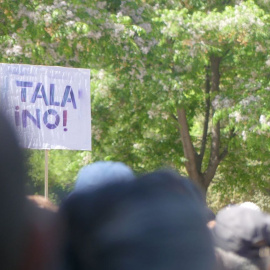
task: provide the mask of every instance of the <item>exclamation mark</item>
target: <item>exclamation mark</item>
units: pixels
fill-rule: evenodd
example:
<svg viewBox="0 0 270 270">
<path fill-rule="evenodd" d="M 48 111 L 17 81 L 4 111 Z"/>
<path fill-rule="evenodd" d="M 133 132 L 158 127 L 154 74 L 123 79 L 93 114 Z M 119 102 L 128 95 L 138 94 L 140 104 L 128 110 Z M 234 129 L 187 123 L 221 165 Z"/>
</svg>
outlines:
<svg viewBox="0 0 270 270">
<path fill-rule="evenodd" d="M 63 126 L 66 127 L 67 123 L 67 110 L 64 110 L 63 113 Z M 64 131 L 67 131 L 67 128 L 64 128 Z"/>
<path fill-rule="evenodd" d="M 15 113 L 15 122 L 16 126 L 19 126 L 20 124 L 20 117 L 19 106 L 16 106 L 15 109 L 16 110 Z"/>
</svg>

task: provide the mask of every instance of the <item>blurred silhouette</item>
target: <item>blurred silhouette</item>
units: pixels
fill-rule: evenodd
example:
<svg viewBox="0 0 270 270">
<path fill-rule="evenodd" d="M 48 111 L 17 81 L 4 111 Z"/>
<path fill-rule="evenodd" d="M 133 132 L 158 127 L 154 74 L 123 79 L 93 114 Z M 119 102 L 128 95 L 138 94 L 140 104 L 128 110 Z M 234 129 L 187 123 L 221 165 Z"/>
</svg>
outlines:
<svg viewBox="0 0 270 270">
<path fill-rule="evenodd" d="M 24 187 L 25 175 L 22 153 L 18 145 L 16 137 L 8 122 L 1 113 L 0 116 L 0 183 L 0 239 L 1 269 L 20 269 L 22 266 L 22 262 L 24 258 L 24 252 L 26 247 L 27 237 L 29 234 L 28 219 L 28 215 L 25 197 L 25 191 Z"/>
<path fill-rule="evenodd" d="M 134 179 L 135 177 L 133 172 L 128 166 L 121 162 L 105 161 L 98 161 L 88 165 L 84 166 L 79 172 L 75 184 L 74 191 L 81 191 L 88 188 L 95 189 L 101 186 L 108 184 L 112 182 L 125 181 L 129 181 Z"/>
<path fill-rule="evenodd" d="M 41 209 L 47 210 L 50 213 L 56 213 L 58 210 L 58 206 L 54 205 L 51 201 L 43 196 L 39 195 L 28 195 L 27 198 L 37 207 Z"/>
<path fill-rule="evenodd" d="M 39 249 L 36 259 L 40 260 L 41 269 L 46 269 L 51 270 L 60 268 L 60 262 L 59 260 L 60 256 L 59 252 L 61 243 L 63 239 L 62 231 L 63 225 L 57 213 L 58 207 L 53 204 L 50 200 L 42 196 L 38 195 L 28 195 L 27 198 L 31 205 L 31 228 L 34 233 L 38 243 L 35 243 L 35 247 Z M 34 260 L 36 258 L 31 258 Z"/>
<path fill-rule="evenodd" d="M 206 221 L 204 209 L 197 197 L 196 191 L 186 185 L 186 181 L 178 182 L 174 173 L 164 172 L 157 172 L 146 175 L 134 181 L 126 182 L 117 182 L 101 187 L 95 191 L 89 189 L 79 193 L 73 193 L 61 207 L 60 211 L 66 223 L 66 248 L 64 252 L 65 262 L 64 269 L 75 270 L 85 269 L 114 270 L 177 270 L 181 269 L 190 270 L 214 270 L 215 259 L 210 234 L 206 226 Z"/>
<path fill-rule="evenodd" d="M 17 142 L 17 139 L 13 130 L 4 116 L 0 113 L 0 206 L 0 268 L 7 270 L 53 270 L 53 258 L 52 253 L 56 254 L 58 235 L 52 242 L 51 240 L 55 234 L 51 234 L 49 223 L 53 226 L 51 222 L 52 213 L 44 209 L 38 208 L 36 204 L 26 198 L 25 185 L 26 173 L 24 165 L 24 160 L 22 152 Z"/>
<path fill-rule="evenodd" d="M 145 180 L 151 183 L 151 185 L 157 183 L 162 183 L 164 188 L 171 189 L 177 191 L 181 194 L 189 196 L 193 200 L 199 203 L 203 207 L 203 211 L 206 219 L 206 223 L 215 220 L 215 215 L 211 209 L 207 207 L 206 203 L 205 198 L 199 187 L 194 182 L 187 178 L 180 175 L 175 170 L 162 169 L 164 170 L 158 170 L 150 174 L 147 174 L 146 177 L 142 176 L 139 181 L 143 181 Z"/>
<path fill-rule="evenodd" d="M 257 208 L 251 207 L 249 206 L 235 205 L 221 209 L 216 216 L 216 223 L 212 230 L 213 235 L 216 247 L 216 253 L 219 259 L 219 261 L 224 267 L 220 269 L 256 269 L 265 270 L 270 253 L 270 215 L 262 212 Z"/>
<path fill-rule="evenodd" d="M 244 202 L 238 205 L 241 207 L 243 207 L 259 211 L 261 211 L 260 207 L 254 203 L 252 202 L 250 202 L 246 201 L 248 202 Z"/>
</svg>

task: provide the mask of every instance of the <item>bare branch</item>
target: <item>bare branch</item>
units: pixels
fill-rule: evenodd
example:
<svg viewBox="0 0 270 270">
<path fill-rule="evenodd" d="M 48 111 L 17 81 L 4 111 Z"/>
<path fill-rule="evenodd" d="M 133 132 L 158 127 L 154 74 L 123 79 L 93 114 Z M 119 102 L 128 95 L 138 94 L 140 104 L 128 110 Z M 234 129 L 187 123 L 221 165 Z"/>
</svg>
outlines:
<svg viewBox="0 0 270 270">
<path fill-rule="evenodd" d="M 225 57 L 230 51 L 230 49 L 227 49 L 224 54 L 223 57 Z"/>
<path fill-rule="evenodd" d="M 228 141 L 226 146 L 223 150 L 221 154 L 220 153 L 219 158 L 220 162 L 226 157 L 229 152 L 228 153 L 229 144 L 230 140 L 234 137 L 236 136 L 236 134 L 234 129 L 233 127 L 230 131 Z"/>
<path fill-rule="evenodd" d="M 205 152 L 207 140 L 208 127 L 210 114 L 210 86 L 210 81 L 209 70 L 209 66 L 208 66 L 204 69 L 206 70 L 205 83 L 205 94 L 206 98 L 205 99 L 205 115 L 204 122 L 202 139 L 199 157 L 199 163 L 198 161 L 199 170 L 201 170 L 202 163 Z"/>
<path fill-rule="evenodd" d="M 228 152 L 228 146 L 225 147 L 225 148 L 219 156 L 219 160 L 220 162 L 227 156 Z"/>
<path fill-rule="evenodd" d="M 178 120 L 176 116 L 172 113 L 170 113 L 170 115 L 174 121 L 175 120 L 177 123 L 178 121 Z"/>
<path fill-rule="evenodd" d="M 212 135 L 211 150 L 210 157 L 207 169 L 206 170 L 204 175 L 205 175 L 204 180 L 207 182 L 204 184 L 209 184 L 214 176 L 217 168 L 220 162 L 219 158 L 220 140 L 220 123 L 218 120 L 214 125 L 213 123 L 212 131 Z M 211 92 L 213 93 L 217 93 L 219 92 L 219 88 L 220 78 L 219 70 L 221 59 L 221 57 L 213 56 L 210 57 L 211 67 L 211 75 L 212 73 L 211 82 Z M 213 110 L 213 114 L 214 116 L 214 112 Z"/>
</svg>

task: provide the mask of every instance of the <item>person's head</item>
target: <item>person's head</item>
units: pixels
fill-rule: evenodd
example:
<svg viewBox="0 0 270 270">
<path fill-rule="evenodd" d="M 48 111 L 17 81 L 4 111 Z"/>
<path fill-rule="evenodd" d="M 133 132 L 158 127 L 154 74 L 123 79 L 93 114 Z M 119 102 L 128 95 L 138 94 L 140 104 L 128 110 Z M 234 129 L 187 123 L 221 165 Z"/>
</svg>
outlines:
<svg viewBox="0 0 270 270">
<path fill-rule="evenodd" d="M 147 175 L 140 179 L 129 182 L 120 182 L 105 186 L 94 191 L 88 190 L 84 192 L 72 194 L 63 205 L 60 211 L 66 219 L 67 229 L 67 236 L 65 257 L 66 261 L 66 269 L 78 270 L 83 269 L 116 270 L 177 270 L 181 269 L 190 270 L 212 270 L 214 263 L 214 254 L 210 236 L 205 224 L 205 218 L 201 204 L 184 193 L 167 186 L 163 181 L 152 182 L 153 175 Z"/>
<path fill-rule="evenodd" d="M 188 196 L 193 200 L 200 204 L 202 206 L 206 221 L 206 224 L 210 222 L 215 220 L 215 215 L 213 212 L 206 204 L 205 198 L 200 188 L 193 181 L 188 178 L 181 175 L 177 172 L 173 170 L 167 169 L 161 169 L 163 170 L 158 170 L 154 172 L 146 174 L 146 175 L 139 178 L 140 181 L 147 181 L 151 185 L 158 185 L 162 184 L 163 188 L 170 189 L 177 191 L 181 194 Z"/>
<path fill-rule="evenodd" d="M 224 208 L 220 210 L 217 214 L 216 219 L 216 225 L 212 230 L 216 246 L 226 251 L 233 252 L 241 256 L 251 258 L 255 258 L 260 256 L 260 251 L 266 247 L 270 247 L 270 216 L 267 214 L 260 211 L 240 206 L 241 205 L 235 205 L 228 208 Z"/>
<path fill-rule="evenodd" d="M 16 137 L 6 118 L 0 113 L 0 195 L 0 251 L 1 257 L 0 264 L 1 269 L 19 269 L 22 262 L 23 254 L 25 248 L 26 236 L 28 232 L 26 203 L 24 186 L 25 174 L 22 153 L 18 145 Z"/>
<path fill-rule="evenodd" d="M 233 252 L 222 250 L 224 249 L 216 248 L 215 251 L 216 256 L 217 260 L 217 270 L 267 270 L 266 265 L 267 265 L 264 261 L 259 258 L 249 258 L 241 256 Z"/>
<path fill-rule="evenodd" d="M 37 221 L 41 216 L 45 222 L 44 216 L 38 208 L 34 205 L 26 197 L 25 185 L 26 173 L 22 151 L 18 144 L 16 136 L 7 119 L 0 112 L 0 202 L 0 268 L 11 270 L 36 270 L 47 269 L 44 263 L 46 256 L 44 247 L 49 238 L 45 239 L 48 234 L 38 225 L 42 223 Z"/>
<path fill-rule="evenodd" d="M 241 207 L 242 207 L 255 210 L 260 211 L 261 211 L 260 207 L 254 203 L 252 202 L 246 201 L 248 202 L 244 202 L 238 205 Z"/>
<path fill-rule="evenodd" d="M 112 182 L 125 181 L 129 181 L 134 179 L 135 177 L 133 172 L 128 166 L 121 162 L 105 161 L 98 161 L 88 165 L 84 166 L 79 172 L 76 181 L 74 189 L 75 192 L 84 190 L 85 189 L 95 189 L 104 185 L 109 184 Z"/>
<path fill-rule="evenodd" d="M 39 195 L 28 195 L 27 198 L 30 204 L 31 208 L 31 235 L 33 242 L 33 248 L 37 251 L 35 257 L 36 258 L 32 257 L 33 263 L 36 259 L 36 265 L 38 264 L 43 267 L 39 269 L 44 269 L 48 270 L 59 269 L 59 260 L 60 256 L 59 253 L 62 240 L 62 230 L 62 221 L 58 215 L 58 207 L 49 200 L 49 199 Z"/>
<path fill-rule="evenodd" d="M 158 170 L 141 176 L 138 180 L 141 181 L 146 181 L 151 185 L 157 185 L 157 187 L 161 185 L 165 188 L 169 190 L 173 190 L 177 191 L 181 194 L 186 195 L 193 199 L 195 201 L 205 205 L 205 201 L 202 193 L 200 189 L 189 179 L 183 176 L 182 176 L 177 172 L 173 170 L 167 169 L 161 169 L 163 170 Z"/>
</svg>

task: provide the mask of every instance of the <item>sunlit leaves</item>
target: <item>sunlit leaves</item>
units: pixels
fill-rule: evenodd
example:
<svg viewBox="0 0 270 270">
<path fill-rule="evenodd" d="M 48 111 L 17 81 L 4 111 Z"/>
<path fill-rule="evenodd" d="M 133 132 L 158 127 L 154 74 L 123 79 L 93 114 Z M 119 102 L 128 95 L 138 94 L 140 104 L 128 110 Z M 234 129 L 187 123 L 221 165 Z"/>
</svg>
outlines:
<svg viewBox="0 0 270 270">
<path fill-rule="evenodd" d="M 160 166 L 170 166 L 182 171 L 185 161 L 179 134 L 176 112 L 179 105 L 186 108 L 191 135 L 195 148 L 199 149 L 201 141 L 206 99 L 210 99 L 211 108 L 210 127 L 219 120 L 221 124 L 222 148 L 229 141 L 230 133 L 234 131 L 235 137 L 229 144 L 229 155 L 221 166 L 219 174 L 227 177 L 231 171 L 231 178 L 243 179 L 250 174 L 264 174 L 257 165 L 252 167 L 260 153 L 261 138 L 266 139 L 269 131 L 270 90 L 270 59 L 269 8 L 261 1 L 232 1 L 227 5 L 223 5 L 217 1 L 167 1 L 159 0 L 133 1 L 61 0 L 39 1 L 24 1 L 19 5 L 12 1 L 3 0 L 0 19 L 0 61 L 5 62 L 71 66 L 92 69 L 92 92 L 93 160 L 103 159 L 122 160 L 139 172 L 155 169 Z M 210 58 L 213 56 L 222 58 L 219 72 L 220 76 L 219 93 L 206 93 L 207 75 L 211 78 Z M 237 157 L 243 148 L 244 154 L 240 161 L 247 167 L 241 169 L 231 168 L 232 164 L 238 164 Z M 208 147 L 212 136 L 208 131 Z M 268 146 L 263 151 L 263 155 L 267 156 Z M 249 160 L 244 158 L 252 152 Z M 206 158 L 202 167 L 206 168 Z M 236 185 L 232 179 L 228 183 Z M 205 157 L 210 154 L 208 149 Z"/>
</svg>

